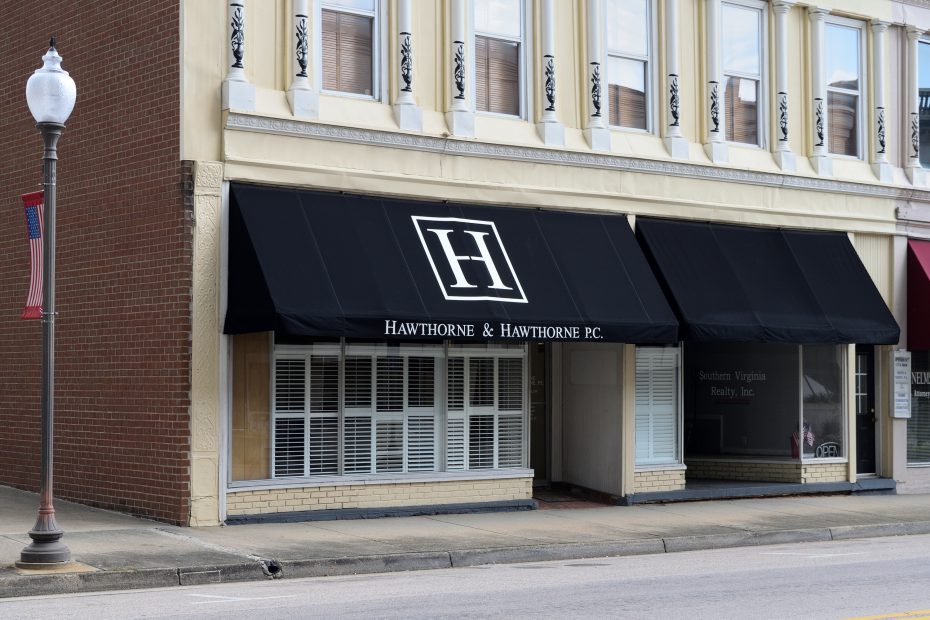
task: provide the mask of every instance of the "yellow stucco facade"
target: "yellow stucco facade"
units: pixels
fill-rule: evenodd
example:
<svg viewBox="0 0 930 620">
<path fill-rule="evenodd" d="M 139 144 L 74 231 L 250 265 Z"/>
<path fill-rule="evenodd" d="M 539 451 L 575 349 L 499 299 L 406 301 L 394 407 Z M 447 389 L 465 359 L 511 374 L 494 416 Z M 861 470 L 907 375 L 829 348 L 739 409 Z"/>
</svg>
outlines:
<svg viewBox="0 0 930 620">
<path fill-rule="evenodd" d="M 863 159 L 834 157 L 832 178 L 818 176 L 809 162 L 813 132 L 809 64 L 810 24 L 805 3 L 797 2 L 787 15 L 787 61 L 790 144 L 798 165 L 795 171 L 782 173 L 773 156 L 777 125 L 771 112 L 764 126 L 765 147 L 729 146 L 729 163 L 712 163 L 705 151 L 705 0 L 677 0 L 682 133 L 689 146 L 687 159 L 673 159 L 666 149 L 663 103 L 666 57 L 665 0 L 653 2 L 655 87 L 651 94 L 652 132 L 610 130 L 610 151 L 593 151 L 586 140 L 585 0 L 555 0 L 556 118 L 564 127 L 564 146 L 545 145 L 538 133 L 541 60 L 539 36 L 529 37 L 525 81 L 530 103 L 526 119 L 474 114 L 474 137 L 451 136 L 446 120 L 451 94 L 449 51 L 451 0 L 411 0 L 414 44 L 413 80 L 415 102 L 422 112 L 422 132 L 399 130 L 393 111 L 399 82 L 396 0 L 382 0 L 380 12 L 382 92 L 374 99 L 319 93 L 319 118 L 300 118 L 292 114 L 286 95 L 295 67 L 292 48 L 293 4 L 290 0 L 246 0 L 244 75 L 255 90 L 254 109 L 222 109 L 221 89 L 228 67 L 228 4 L 219 0 L 182 1 L 182 159 L 195 162 L 194 305 L 192 400 L 192 525 L 220 523 L 226 513 L 264 510 L 279 500 L 291 511 L 293 497 L 231 490 L 227 500 L 224 479 L 230 366 L 228 344 L 222 334 L 224 261 L 223 253 L 225 182 L 238 181 L 440 200 L 626 214 L 758 225 L 847 231 L 884 298 L 891 304 L 895 297 L 892 256 L 897 207 L 909 201 L 930 201 L 930 191 L 910 184 L 902 168 L 905 158 L 905 98 L 901 63 L 905 21 L 930 26 L 930 10 L 891 0 L 819 0 L 817 6 L 852 19 L 888 21 L 884 91 L 888 105 L 887 131 L 894 182 L 880 184 L 871 166 L 873 114 L 866 89 Z M 683 471 L 632 473 L 632 450 L 627 449 L 626 489 L 667 489 L 683 483 Z M 773 10 L 767 10 L 769 41 L 766 57 L 768 82 L 774 77 Z M 509 496 L 529 497 L 525 478 L 519 485 L 488 487 Z M 827 477 L 855 479 L 855 472 L 845 465 L 828 467 Z M 540 24 L 541 0 L 525 3 L 535 32 Z M 765 89 L 768 110 L 775 110 L 775 88 L 770 82 Z M 360 489 L 350 504 L 360 506 L 371 489 Z M 310 55 L 320 35 L 311 18 Z M 796 474 L 805 478 L 823 475 L 810 468 Z M 866 57 L 872 62 L 871 37 L 866 36 Z M 882 418 L 888 437 L 893 422 Z M 625 399 L 626 421 L 633 402 Z"/>
</svg>

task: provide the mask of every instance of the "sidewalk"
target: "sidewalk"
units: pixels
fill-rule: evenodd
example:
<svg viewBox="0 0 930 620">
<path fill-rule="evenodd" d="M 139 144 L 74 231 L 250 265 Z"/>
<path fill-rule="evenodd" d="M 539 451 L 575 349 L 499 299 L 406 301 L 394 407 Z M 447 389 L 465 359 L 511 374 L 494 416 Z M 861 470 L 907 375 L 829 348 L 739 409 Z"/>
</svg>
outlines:
<svg viewBox="0 0 930 620">
<path fill-rule="evenodd" d="M 671 552 L 724 547 L 930 533 L 930 495 L 811 496 L 613 507 L 572 503 L 572 508 L 506 513 L 449 515 L 303 523 L 259 524 L 204 528 L 176 527 L 60 501 L 56 502 L 57 517 L 76 564 L 69 569 L 85 572 L 37 573 L 17 570 L 12 566 L 27 543 L 38 503 L 36 495 L 0 486 L 0 597 L 22 596 L 84 591 L 172 586 L 269 578 L 269 561 L 275 561 L 270 571 L 287 578 L 456 567 L 492 563 L 585 558 Z"/>
</svg>

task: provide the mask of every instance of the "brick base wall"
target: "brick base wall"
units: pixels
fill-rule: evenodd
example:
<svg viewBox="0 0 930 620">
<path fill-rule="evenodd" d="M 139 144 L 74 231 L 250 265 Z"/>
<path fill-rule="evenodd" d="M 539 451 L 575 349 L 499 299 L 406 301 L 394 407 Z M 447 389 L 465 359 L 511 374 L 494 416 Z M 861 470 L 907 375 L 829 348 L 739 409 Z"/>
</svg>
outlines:
<svg viewBox="0 0 930 620">
<path fill-rule="evenodd" d="M 229 492 L 226 496 L 228 515 L 245 515 L 330 509 L 402 507 L 532 499 L 532 477 L 478 480 L 460 480 L 400 483 L 369 484 L 348 484 L 236 491 Z"/>
<path fill-rule="evenodd" d="M 797 483 L 802 482 L 802 466 L 800 462 L 787 461 L 783 462 L 758 462 L 734 460 L 715 460 L 711 459 L 693 460 L 689 459 L 687 463 L 688 467 L 688 477 L 702 479 L 745 480 L 779 482 L 790 482 Z"/>
<path fill-rule="evenodd" d="M 907 467 L 905 481 L 898 481 L 897 488 L 897 493 L 901 494 L 922 493 L 930 493 L 930 467 Z"/>
<path fill-rule="evenodd" d="M 634 473 L 634 493 L 676 491 L 685 489 L 685 469 L 681 468 L 674 469 L 657 469 L 639 470 Z"/>
<path fill-rule="evenodd" d="M 847 473 L 848 469 L 847 463 L 816 463 L 814 464 L 804 464 L 802 468 L 802 482 L 807 483 L 830 482 L 842 482 L 848 479 Z"/>
</svg>

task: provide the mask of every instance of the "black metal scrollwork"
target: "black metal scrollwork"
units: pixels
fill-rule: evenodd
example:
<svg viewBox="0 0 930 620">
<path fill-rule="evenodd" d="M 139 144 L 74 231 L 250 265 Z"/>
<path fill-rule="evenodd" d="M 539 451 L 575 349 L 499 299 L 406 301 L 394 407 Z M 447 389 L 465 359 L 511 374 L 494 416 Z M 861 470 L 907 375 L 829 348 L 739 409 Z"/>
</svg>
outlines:
<svg viewBox="0 0 930 620">
<path fill-rule="evenodd" d="M 669 74 L 669 109 L 672 119 L 671 126 L 679 126 L 679 108 L 680 102 L 679 93 L 678 74 Z"/>
<path fill-rule="evenodd" d="M 919 158 L 920 154 L 919 131 L 920 131 L 919 124 L 919 118 L 917 113 L 911 113 L 911 136 L 912 158 Z"/>
<path fill-rule="evenodd" d="M 788 105 L 787 94 L 784 92 L 779 92 L 778 95 L 779 101 L 778 105 L 779 111 L 779 129 L 781 133 L 781 137 L 778 139 L 782 142 L 787 142 L 788 138 Z"/>
<path fill-rule="evenodd" d="M 720 120 L 719 115 L 720 111 L 719 104 L 719 96 L 718 87 L 719 85 L 717 81 L 710 81 L 711 88 L 710 95 L 710 110 L 711 122 L 713 126 L 710 132 L 718 133 L 720 129 Z"/>
<path fill-rule="evenodd" d="M 886 137 L 885 114 L 885 108 L 879 106 L 877 109 L 877 114 L 876 123 L 877 129 L 878 153 L 883 155 L 886 151 Z"/>
<path fill-rule="evenodd" d="M 401 57 L 400 75 L 405 84 L 401 91 L 404 92 L 412 92 L 412 53 L 411 34 L 408 32 L 401 32 L 400 34 L 403 39 L 400 49 Z"/>
<path fill-rule="evenodd" d="M 590 82 L 591 80 L 591 96 L 592 104 L 595 110 L 593 117 L 601 117 L 601 90 L 600 67 L 600 63 L 595 61 L 590 63 L 592 67 Z"/>
<path fill-rule="evenodd" d="M 235 61 L 232 68 L 243 68 L 242 62 L 244 55 L 244 27 L 243 6 L 239 4 L 232 4 L 235 8 L 233 14 L 231 24 L 232 32 L 230 38 L 231 48 Z"/>
<path fill-rule="evenodd" d="M 297 15 L 298 20 L 296 26 L 296 35 L 297 39 L 296 52 L 296 57 L 300 70 L 296 75 L 299 77 L 307 77 L 308 53 L 308 42 L 307 15 Z"/>
<path fill-rule="evenodd" d="M 545 108 L 546 111 L 555 111 L 555 83 L 554 60 L 554 56 L 549 54 L 544 55 L 545 61 L 545 67 L 544 71 L 545 77 L 545 93 L 548 103 L 548 107 Z"/>
<path fill-rule="evenodd" d="M 464 41 L 454 41 L 454 76 L 455 86 L 458 92 L 454 99 L 465 99 L 465 70 Z"/>
<path fill-rule="evenodd" d="M 822 98 L 815 98 L 815 128 L 817 140 L 816 146 L 824 146 L 824 117 L 823 102 Z"/>
</svg>

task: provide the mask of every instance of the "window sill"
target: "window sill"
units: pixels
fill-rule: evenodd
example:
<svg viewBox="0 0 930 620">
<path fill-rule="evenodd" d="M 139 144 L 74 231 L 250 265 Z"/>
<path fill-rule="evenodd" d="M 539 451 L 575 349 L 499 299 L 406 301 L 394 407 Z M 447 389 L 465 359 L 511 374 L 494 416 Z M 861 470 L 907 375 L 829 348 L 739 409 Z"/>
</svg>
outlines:
<svg viewBox="0 0 930 620">
<path fill-rule="evenodd" d="M 307 487 L 365 486 L 372 485 L 423 483 L 498 479 L 532 478 L 534 474 L 533 469 L 523 468 L 484 470 L 456 472 L 421 472 L 409 474 L 356 474 L 337 476 L 296 477 L 247 481 L 233 481 L 227 483 L 227 492 L 264 490 L 282 488 Z"/>
<path fill-rule="evenodd" d="M 848 459 L 844 457 L 834 457 L 832 458 L 805 458 L 801 461 L 802 465 L 817 464 L 848 464 Z"/>
<path fill-rule="evenodd" d="M 683 471 L 687 469 L 687 465 L 680 463 L 671 463 L 667 464 L 658 464 L 636 465 L 634 471 L 637 472 L 660 471 L 675 471 L 679 470 Z"/>
<path fill-rule="evenodd" d="M 909 463 L 907 464 L 907 468 L 913 468 L 917 469 L 922 468 L 930 468 L 930 462 L 919 462 L 917 463 Z"/>
</svg>

